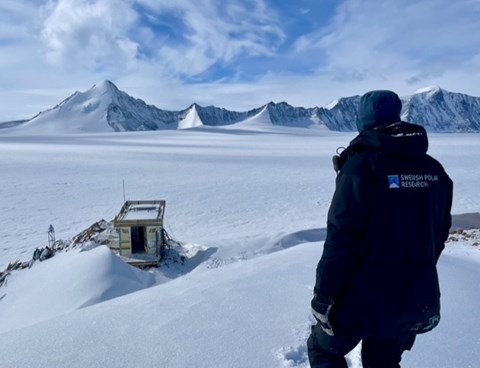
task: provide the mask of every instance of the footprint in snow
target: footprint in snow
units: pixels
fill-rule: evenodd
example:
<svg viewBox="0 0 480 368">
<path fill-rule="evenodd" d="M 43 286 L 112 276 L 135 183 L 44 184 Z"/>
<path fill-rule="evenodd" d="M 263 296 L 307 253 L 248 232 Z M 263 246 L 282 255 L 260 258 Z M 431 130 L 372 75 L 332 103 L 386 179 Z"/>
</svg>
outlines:
<svg viewBox="0 0 480 368">
<path fill-rule="evenodd" d="M 288 368 L 309 368 L 307 348 L 306 342 L 310 333 L 312 321 L 309 321 L 309 323 L 298 328 L 293 331 L 294 335 L 296 336 L 297 344 L 292 346 L 284 347 L 275 352 L 275 356 L 281 362 L 281 367 Z"/>
<path fill-rule="evenodd" d="M 311 327 L 315 322 L 312 316 L 310 317 L 308 322 L 309 323 L 293 332 L 297 337 L 298 344 L 294 345 L 295 346 L 284 347 L 278 350 L 275 355 L 280 362 L 282 368 L 309 368 L 310 366 L 308 359 L 308 354 L 306 342 L 310 334 Z M 362 368 L 361 357 L 361 342 L 345 357 L 349 368 Z"/>
</svg>

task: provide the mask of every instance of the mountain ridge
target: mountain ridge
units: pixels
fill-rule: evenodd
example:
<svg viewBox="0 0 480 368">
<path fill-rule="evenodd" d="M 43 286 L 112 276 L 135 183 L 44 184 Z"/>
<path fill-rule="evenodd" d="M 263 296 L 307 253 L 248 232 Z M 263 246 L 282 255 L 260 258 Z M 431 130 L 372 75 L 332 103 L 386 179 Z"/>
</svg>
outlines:
<svg viewBox="0 0 480 368">
<path fill-rule="evenodd" d="M 5 129 L 38 133 L 71 133 L 90 132 L 135 131 L 200 128 L 204 126 L 220 127 L 239 124 L 247 120 L 251 122 L 260 116 L 264 124 L 267 118 L 272 125 L 305 128 L 322 126 L 334 131 L 356 131 L 357 106 L 361 96 L 342 97 L 323 107 L 295 107 L 284 101 L 277 103 L 271 101 L 257 108 L 246 111 L 233 111 L 211 105 L 204 107 L 195 102 L 185 109 L 177 111 L 163 110 L 153 105 L 146 104 L 143 100 L 135 98 L 122 91 L 111 81 L 105 80 L 93 85 L 89 90 L 82 92 L 77 91 L 52 108 L 41 112 L 30 119 L 18 124 L 1 124 Z M 437 86 L 432 86 L 417 90 L 414 94 L 402 98 L 402 120 L 422 125 L 430 132 L 480 132 L 480 97 L 475 97 L 460 93 L 449 92 Z M 260 114 L 264 109 L 269 114 Z"/>
</svg>

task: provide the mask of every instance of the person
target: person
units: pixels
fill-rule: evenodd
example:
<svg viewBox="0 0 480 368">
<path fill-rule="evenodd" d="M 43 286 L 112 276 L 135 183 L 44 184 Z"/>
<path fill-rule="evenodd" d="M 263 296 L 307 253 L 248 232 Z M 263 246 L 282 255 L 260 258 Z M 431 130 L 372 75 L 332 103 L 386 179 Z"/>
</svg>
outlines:
<svg viewBox="0 0 480 368">
<path fill-rule="evenodd" d="M 399 96 L 392 91 L 380 90 L 368 92 L 360 98 L 357 121 L 358 135 L 340 155 L 334 156 L 334 165 L 337 171 L 336 186 L 328 214 L 326 238 L 322 255 L 317 267 L 313 298 L 311 304 L 313 315 L 317 321 L 307 341 L 309 362 L 312 368 L 346 368 L 347 364 L 344 356 L 362 341 L 361 352 L 363 368 L 399 368 L 403 352 L 412 348 L 417 334 L 424 333 L 436 327 L 440 319 L 440 293 L 436 264 L 446 241 L 451 223 L 451 211 L 453 183 L 439 162 L 427 154 L 428 140 L 426 130 L 418 125 L 401 121 L 400 116 L 402 105 Z"/>
</svg>

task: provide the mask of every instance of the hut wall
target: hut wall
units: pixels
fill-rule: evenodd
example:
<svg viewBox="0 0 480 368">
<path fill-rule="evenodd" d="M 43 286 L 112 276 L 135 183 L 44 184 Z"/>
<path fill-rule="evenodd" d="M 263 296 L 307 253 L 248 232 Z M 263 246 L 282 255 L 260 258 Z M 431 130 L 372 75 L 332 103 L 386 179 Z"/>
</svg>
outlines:
<svg viewBox="0 0 480 368">
<path fill-rule="evenodd" d="M 122 227 L 118 230 L 120 231 L 121 247 L 121 254 L 124 255 L 130 255 L 131 253 L 131 234 L 130 227 Z"/>
</svg>

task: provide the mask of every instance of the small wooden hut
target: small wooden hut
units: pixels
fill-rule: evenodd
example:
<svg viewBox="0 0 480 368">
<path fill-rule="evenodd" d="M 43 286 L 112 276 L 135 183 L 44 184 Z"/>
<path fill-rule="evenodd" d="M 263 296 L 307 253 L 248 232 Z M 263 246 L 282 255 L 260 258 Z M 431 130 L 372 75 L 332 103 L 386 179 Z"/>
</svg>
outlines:
<svg viewBox="0 0 480 368">
<path fill-rule="evenodd" d="M 165 208 L 166 200 L 142 200 L 138 201 L 126 201 L 118 214 L 113 221 L 113 225 L 117 230 L 119 238 L 117 244 L 110 244 L 112 250 L 117 251 L 119 256 L 128 263 L 138 267 L 158 266 L 164 245 L 164 235 L 163 220 Z"/>
</svg>

